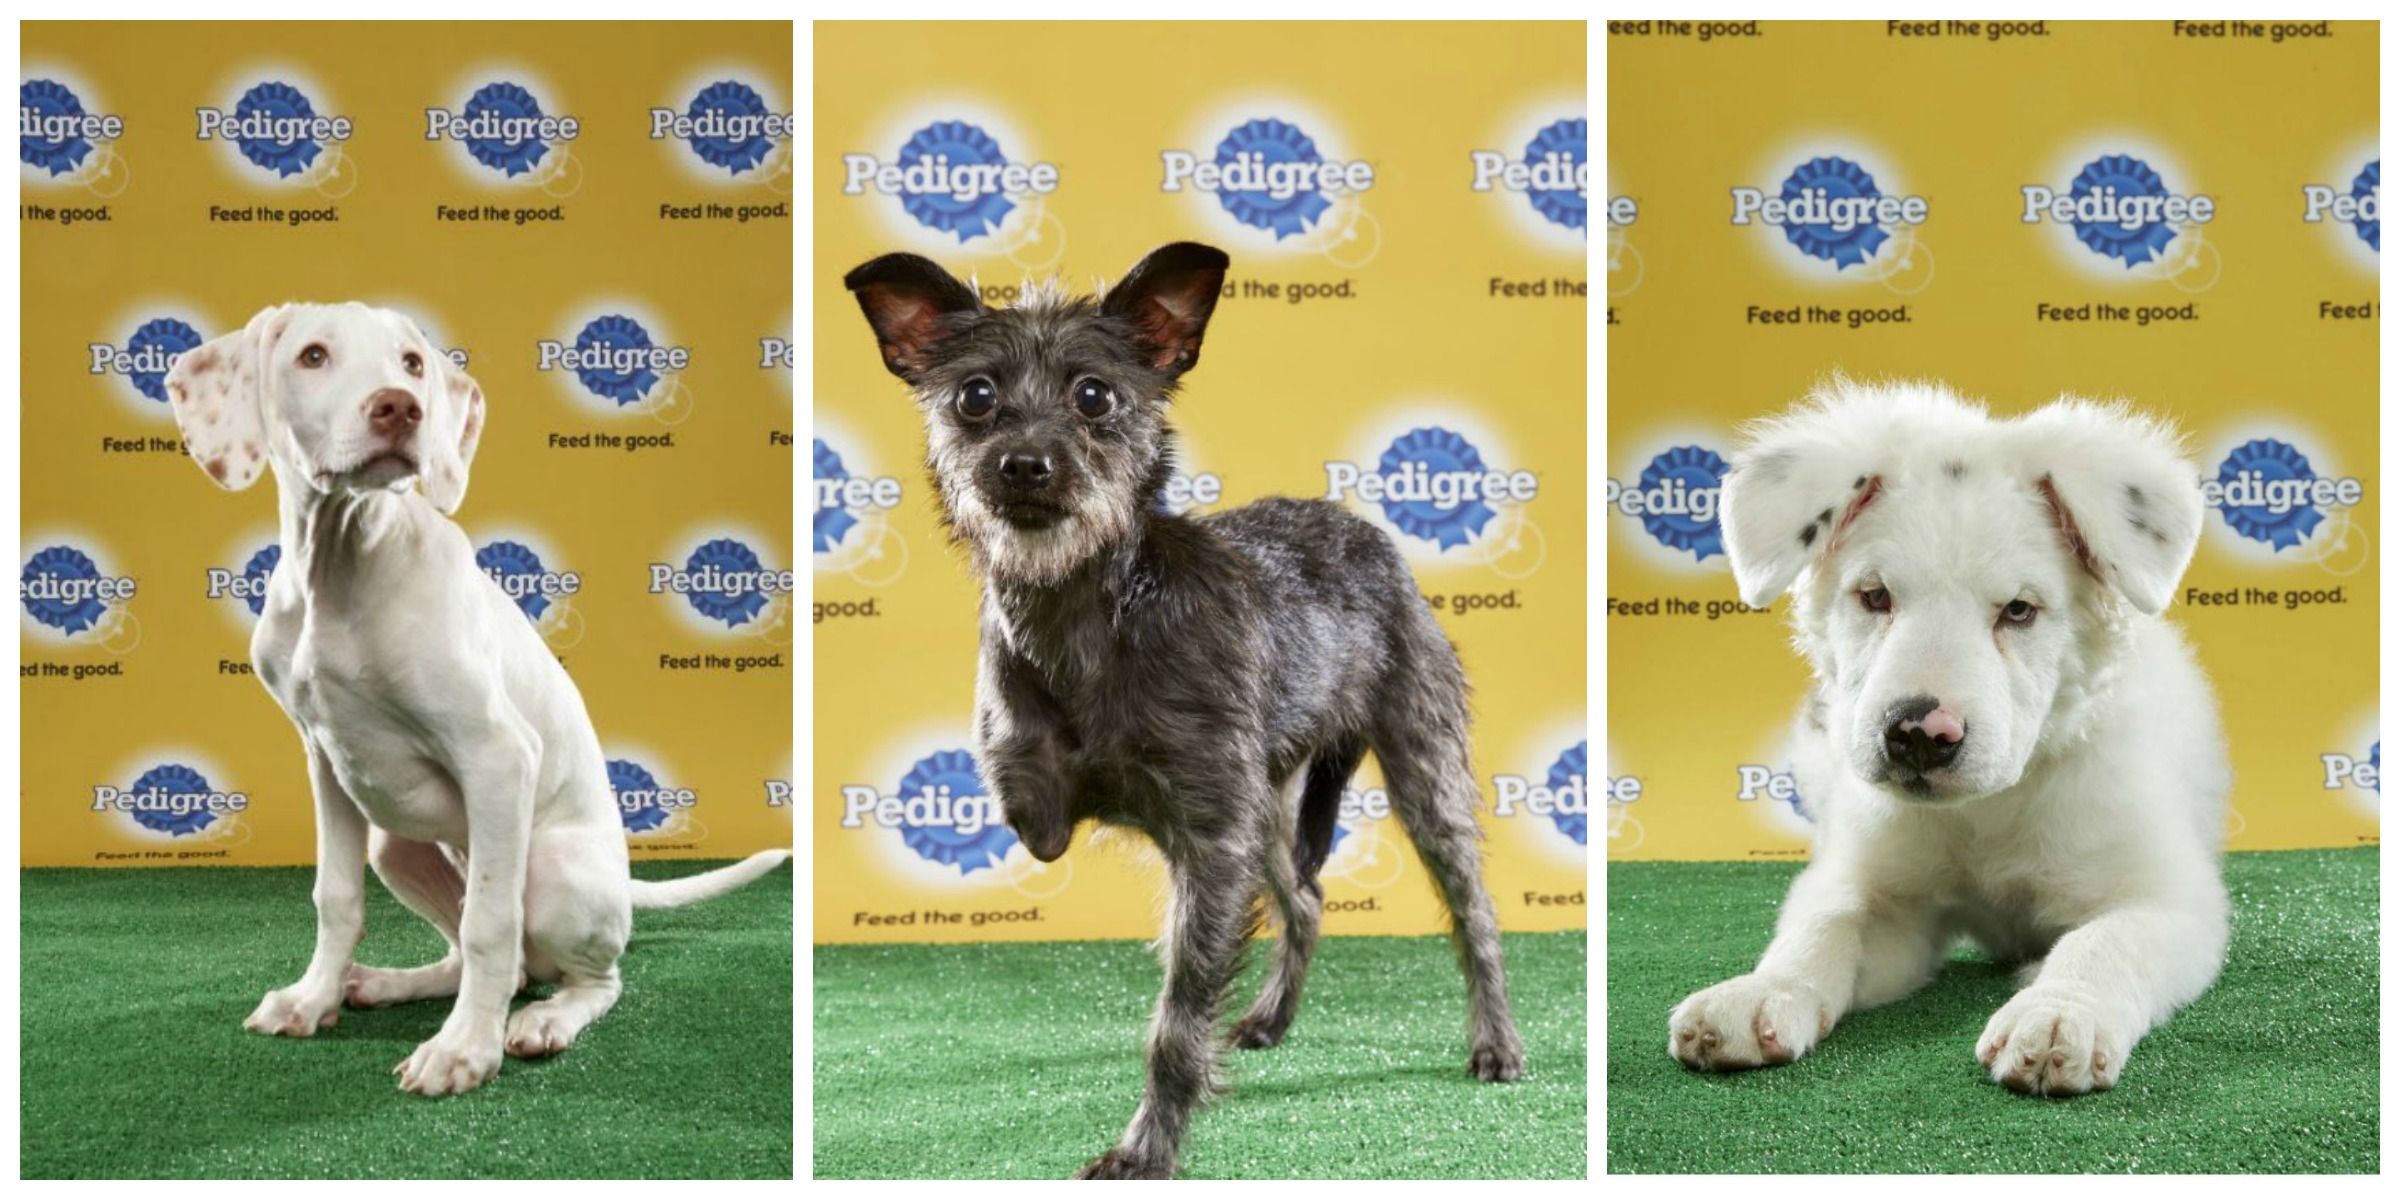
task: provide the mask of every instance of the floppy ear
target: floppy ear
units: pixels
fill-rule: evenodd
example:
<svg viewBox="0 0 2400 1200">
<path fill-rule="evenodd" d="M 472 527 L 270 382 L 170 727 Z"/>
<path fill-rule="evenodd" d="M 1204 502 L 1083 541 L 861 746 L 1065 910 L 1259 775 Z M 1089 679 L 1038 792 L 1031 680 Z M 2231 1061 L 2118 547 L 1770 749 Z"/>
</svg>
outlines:
<svg viewBox="0 0 2400 1200">
<path fill-rule="evenodd" d="M 2121 403 L 2105 406 L 2070 397 L 2064 397 L 2018 421 L 2036 489 L 2048 505 L 2068 552 L 2088 572 L 2116 589 L 2139 611 L 2153 615 L 2165 609 L 2195 551 L 2205 512 L 2196 469 L 2184 458 L 2181 436 L 2168 424 L 2138 415 Z"/>
<path fill-rule="evenodd" d="M 1748 606 L 1763 608 L 1790 588 L 1803 570 L 1820 560 L 1840 533 L 1875 501 L 1883 485 L 1867 448 L 1844 437 L 1837 418 L 1821 409 L 1754 425 L 1751 441 L 1736 453 L 1719 495 L 1719 520 L 1741 599 Z"/>
<path fill-rule="evenodd" d="M 429 419 L 419 438 L 425 457 L 422 473 L 423 494 L 445 515 L 457 512 L 467 489 L 469 468 L 480 440 L 485 414 L 484 400 L 478 383 L 420 332 L 416 335 L 427 346 Z"/>
<path fill-rule="evenodd" d="M 1136 264 L 1125 278 L 1107 291 L 1101 306 L 1103 314 L 1128 320 L 1134 328 L 1136 343 L 1148 354 L 1151 366 L 1176 377 L 1196 365 L 1205 329 L 1211 318 L 1230 258 L 1219 249 L 1198 243 L 1180 242 L 1159 247 Z"/>
<path fill-rule="evenodd" d="M 261 370 L 284 323 L 278 319 L 288 306 L 261 309 L 241 331 L 222 335 L 182 353 L 166 375 L 165 384 L 181 435 L 192 460 L 224 489 L 237 492 L 252 485 L 268 463 Z"/>
<path fill-rule="evenodd" d="M 983 307 L 974 291 L 931 261 L 915 254 L 897 253 L 881 256 L 852 270 L 844 278 L 844 286 L 854 293 L 877 339 L 887 370 L 914 385 L 929 365 L 931 349 L 955 331 L 957 314 L 977 312 Z"/>
</svg>

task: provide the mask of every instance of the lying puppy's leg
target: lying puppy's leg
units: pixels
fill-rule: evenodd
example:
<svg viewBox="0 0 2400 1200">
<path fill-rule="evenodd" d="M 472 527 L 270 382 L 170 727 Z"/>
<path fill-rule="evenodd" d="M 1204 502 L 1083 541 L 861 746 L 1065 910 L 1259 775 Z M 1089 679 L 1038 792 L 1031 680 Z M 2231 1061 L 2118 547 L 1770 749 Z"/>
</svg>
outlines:
<svg viewBox="0 0 2400 1200">
<path fill-rule="evenodd" d="M 1934 914 L 1873 905 L 1837 864 L 1820 861 L 1807 868 L 1795 882 L 1779 916 L 1776 934 L 1754 971 L 1691 994 L 1670 1013 L 1670 1053 L 1689 1068 L 1731 1070 L 1789 1062 L 1807 1053 L 1846 1013 L 1883 1004 L 1909 994 L 1932 978 L 1941 950 Z"/>
<path fill-rule="evenodd" d="M 468 726 L 444 737 L 452 772 L 460 785 L 468 822 L 467 883 L 461 930 L 463 965 L 458 1000 L 439 1031 L 396 1067 L 402 1089 L 429 1096 L 465 1093 L 489 1080 L 499 1070 L 509 1001 L 516 989 L 523 949 L 523 902 L 534 788 L 539 766 L 539 741 L 522 718 L 495 696 L 481 704 L 464 704 L 458 712 Z M 484 721 L 495 714 L 503 719 L 496 727 Z"/>
<path fill-rule="evenodd" d="M 448 946 L 447 954 L 435 962 L 414 968 L 398 969 L 352 966 L 345 997 L 353 1007 L 370 1008 L 457 994 L 463 959 L 458 947 L 466 886 L 455 865 L 438 845 L 401 838 L 377 828 L 369 828 L 368 857 L 379 879 L 396 898 L 440 932 Z"/>
<path fill-rule="evenodd" d="M 515 1057 L 536 1057 L 558 1053 L 569 1047 L 582 1030 L 612 1007 L 621 989 L 616 965 L 629 937 L 631 917 L 621 828 L 546 827 L 534 833 L 527 869 L 525 927 L 530 969 L 537 978 L 555 978 L 560 986 L 553 995 L 522 1007 L 508 1019 L 505 1030 L 505 1052 Z"/>
<path fill-rule="evenodd" d="M 2227 940 L 2226 901 L 2220 888 L 2212 894 L 2116 909 L 2066 934 L 2054 945 L 2035 980 L 1994 1014 L 1977 1043 L 1977 1057 L 1995 1081 L 2013 1090 L 2030 1094 L 2069 1095 L 2113 1087 L 2132 1048 L 2151 1029 L 2206 989 L 2219 971 Z"/>
<path fill-rule="evenodd" d="M 317 916 L 317 936 L 311 960 L 301 979 L 288 987 L 269 992 L 245 1022 L 246 1029 L 263 1034 L 306 1037 L 337 1022 L 344 987 L 363 928 L 365 850 L 368 822 L 333 775 L 330 765 L 312 745 L 308 754 L 317 818 L 317 871 L 313 899 Z"/>
</svg>

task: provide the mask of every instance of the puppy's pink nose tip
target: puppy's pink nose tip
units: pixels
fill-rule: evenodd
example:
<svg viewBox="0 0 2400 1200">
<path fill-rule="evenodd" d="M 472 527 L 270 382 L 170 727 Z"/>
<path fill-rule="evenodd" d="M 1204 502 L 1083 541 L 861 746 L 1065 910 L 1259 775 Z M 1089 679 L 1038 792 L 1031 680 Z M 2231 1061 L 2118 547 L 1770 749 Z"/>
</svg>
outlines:
<svg viewBox="0 0 2400 1200">
<path fill-rule="evenodd" d="M 1945 705 L 1936 708 L 1921 718 L 1919 724 L 1926 734 L 1940 741 L 1955 743 L 1964 738 L 1964 723 L 1959 714 Z"/>
<path fill-rule="evenodd" d="M 422 408 L 414 396 L 402 389 L 389 388 L 378 391 L 369 397 L 369 420 L 371 428 L 378 434 L 388 437 L 405 433 L 420 423 L 423 416 Z"/>
</svg>

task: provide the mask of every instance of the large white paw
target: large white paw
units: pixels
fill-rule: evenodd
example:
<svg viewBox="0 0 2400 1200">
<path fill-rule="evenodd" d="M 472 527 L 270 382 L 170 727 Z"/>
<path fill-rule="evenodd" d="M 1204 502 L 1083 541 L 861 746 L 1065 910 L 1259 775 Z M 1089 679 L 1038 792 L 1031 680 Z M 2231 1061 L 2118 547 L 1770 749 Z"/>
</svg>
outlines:
<svg viewBox="0 0 2400 1200">
<path fill-rule="evenodd" d="M 1729 980 L 1687 996 L 1670 1014 L 1670 1053 L 1687 1067 L 1705 1070 L 1734 1070 L 1792 1061 L 1804 1054 L 1833 1027 L 1836 1014 L 1809 986 L 1788 978 L 1749 974 Z"/>
<path fill-rule="evenodd" d="M 2126 1057 L 2122 1040 L 2110 1032 L 2108 1016 L 2093 1001 L 2072 991 L 2036 985 L 2019 992 L 1991 1018 L 1977 1044 L 1977 1058 L 1996 1082 L 2016 1092 L 2039 1095 L 2074 1095 L 2113 1087 Z"/>
<path fill-rule="evenodd" d="M 462 1094 L 487 1082 L 498 1072 L 503 1054 L 499 1036 L 456 1036 L 447 1024 L 435 1037 L 422 1044 L 394 1069 L 403 1090 L 430 1097 Z"/>
<path fill-rule="evenodd" d="M 323 994 L 307 992 L 296 985 L 268 992 L 244 1023 L 244 1028 L 259 1034 L 304 1038 L 310 1037 L 321 1028 L 333 1026 L 338 1022 L 340 996 L 338 992 Z"/>
</svg>

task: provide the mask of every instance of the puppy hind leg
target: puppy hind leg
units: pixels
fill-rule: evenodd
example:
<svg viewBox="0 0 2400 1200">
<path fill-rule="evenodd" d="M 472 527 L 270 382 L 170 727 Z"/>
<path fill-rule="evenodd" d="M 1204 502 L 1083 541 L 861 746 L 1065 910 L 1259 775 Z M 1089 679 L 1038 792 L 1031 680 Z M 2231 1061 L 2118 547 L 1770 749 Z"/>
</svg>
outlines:
<svg viewBox="0 0 2400 1200">
<path fill-rule="evenodd" d="M 1388 713 L 1372 741 L 1396 810 L 1452 919 L 1452 940 L 1469 989 L 1470 1073 L 1483 1081 L 1510 1081 L 1522 1076 L 1525 1054 L 1508 1001 L 1499 932 L 1494 908 L 1481 878 L 1480 855 L 1482 832 L 1474 816 L 1479 794 L 1468 762 L 1463 680 L 1444 687 L 1402 689 L 1415 702 Z M 1446 679 L 1458 680 L 1454 664 Z"/>
<path fill-rule="evenodd" d="M 352 1007 L 372 1008 L 424 999 L 453 996 L 458 992 L 462 960 L 458 945 L 465 886 L 458 868 L 438 845 L 401 838 L 370 826 L 368 843 L 369 859 L 378 877 L 391 894 L 441 933 L 448 947 L 442 959 L 416 968 L 393 969 L 353 965 L 345 981 L 345 998 Z"/>
<path fill-rule="evenodd" d="M 1246 1049 L 1273 1047 L 1283 1039 L 1295 1017 L 1320 928 L 1324 899 L 1317 875 L 1330 850 L 1341 792 L 1363 757 L 1364 743 L 1351 743 L 1323 750 L 1287 785 L 1283 812 L 1297 814 L 1292 856 L 1288 859 L 1270 850 L 1267 866 L 1268 883 L 1281 920 L 1278 954 L 1267 981 L 1252 1008 L 1233 1026 L 1232 1045 Z"/>
<path fill-rule="evenodd" d="M 526 959 L 540 975 L 555 975 L 560 985 L 554 993 L 511 1013 L 505 1028 L 504 1049 L 510 1056 L 524 1058 L 557 1054 L 570 1046 L 583 1029 L 611 1009 L 622 989 L 617 964 L 629 937 L 631 920 L 621 835 L 572 829 L 535 831 L 528 861 L 525 917 Z"/>
</svg>

